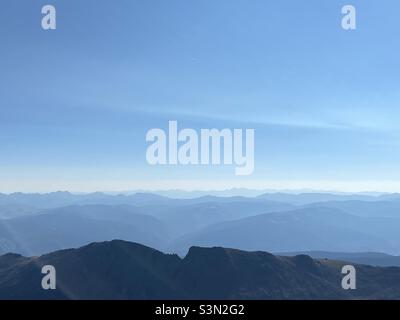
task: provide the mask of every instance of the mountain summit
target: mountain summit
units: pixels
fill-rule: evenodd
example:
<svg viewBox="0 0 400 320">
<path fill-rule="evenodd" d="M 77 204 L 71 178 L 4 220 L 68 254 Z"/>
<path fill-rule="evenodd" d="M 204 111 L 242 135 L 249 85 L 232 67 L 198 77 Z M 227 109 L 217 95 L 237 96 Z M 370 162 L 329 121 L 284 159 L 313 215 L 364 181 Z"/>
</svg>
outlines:
<svg viewBox="0 0 400 320">
<path fill-rule="evenodd" d="M 0 299 L 366 299 L 400 299 L 400 268 L 381 268 L 357 265 L 357 290 L 346 291 L 341 288 L 341 267 L 347 263 L 329 260 L 315 260 L 305 255 L 293 257 L 282 257 L 263 252 L 251 252 L 217 247 L 211 248 L 192 247 L 184 259 L 172 254 L 166 254 L 139 244 L 116 240 L 111 242 L 93 243 L 81 248 L 58 251 L 44 256 L 27 258 L 19 255 L 9 254 L 0 257 Z M 53 265 L 57 271 L 57 290 L 46 290 L 41 289 L 41 268 L 45 265 Z"/>
</svg>

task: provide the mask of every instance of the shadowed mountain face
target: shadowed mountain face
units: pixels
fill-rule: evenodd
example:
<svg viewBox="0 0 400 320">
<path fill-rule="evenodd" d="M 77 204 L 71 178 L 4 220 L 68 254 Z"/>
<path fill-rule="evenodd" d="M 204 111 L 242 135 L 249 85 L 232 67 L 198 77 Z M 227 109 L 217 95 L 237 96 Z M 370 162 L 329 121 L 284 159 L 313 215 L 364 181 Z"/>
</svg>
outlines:
<svg viewBox="0 0 400 320">
<path fill-rule="evenodd" d="M 227 221 L 262 213 L 289 209 L 292 206 L 273 202 L 255 201 L 243 201 L 223 202 L 210 202 L 182 205 L 175 204 L 138 206 L 122 205 L 94 205 L 72 206 L 43 210 L 30 215 L 9 219 L 0 219 L 0 254 L 11 252 L 20 253 L 26 255 L 37 255 L 61 249 L 81 246 L 93 242 L 112 240 L 117 238 L 142 243 L 160 249 L 165 249 L 171 240 L 184 234 L 193 232 L 218 222 Z"/>
<path fill-rule="evenodd" d="M 400 217 L 400 201 L 366 201 L 353 200 L 349 201 L 336 201 L 320 202 L 307 205 L 313 207 L 325 207 L 338 209 L 344 212 L 363 217 L 394 217 Z"/>
<path fill-rule="evenodd" d="M 400 218 L 367 218 L 350 215 L 337 209 L 313 207 L 278 213 L 273 213 L 258 215 L 237 220 L 220 223 L 204 228 L 200 231 L 189 234 L 175 241 L 172 247 L 183 255 L 192 246 L 215 246 L 232 247 L 247 250 L 261 250 L 274 252 L 297 251 L 309 251 L 311 247 L 316 250 L 354 252 L 373 251 L 390 251 L 394 252 L 399 249 L 400 239 L 399 231 L 400 223 Z"/>
<path fill-rule="evenodd" d="M 44 214 L 5 220 L 0 220 L 0 253 L 13 252 L 28 255 L 36 255 L 67 248 L 79 247 L 92 242 L 105 241 L 120 238 L 129 241 L 133 241 L 160 248 L 164 242 L 168 240 L 167 232 L 163 224 L 157 219 L 148 215 L 137 214 L 133 207 L 125 206 L 110 206 L 93 205 L 89 206 L 78 206 L 55 209 Z"/>
<path fill-rule="evenodd" d="M 247 252 L 233 249 L 192 247 L 184 260 L 175 255 L 168 255 L 138 244 L 120 241 L 96 243 L 77 249 L 59 251 L 37 258 L 25 258 L 18 255 L 10 254 L 0 257 L 0 299 L 230 299 L 400 299 L 400 268 L 380 268 L 364 266 L 356 266 L 357 274 L 357 290 L 344 291 L 341 287 L 341 268 L 346 263 L 327 260 L 314 260 L 304 255 L 293 257 L 279 257 L 263 252 Z M 45 265 L 53 265 L 57 272 L 57 289 L 53 291 L 41 289 L 41 268 Z"/>
<path fill-rule="evenodd" d="M 6 219 L 18 217 L 22 216 L 26 216 L 35 214 L 41 210 L 38 209 L 30 206 L 18 204 L 10 204 L 6 205 L 0 205 L 0 219 Z"/>
</svg>

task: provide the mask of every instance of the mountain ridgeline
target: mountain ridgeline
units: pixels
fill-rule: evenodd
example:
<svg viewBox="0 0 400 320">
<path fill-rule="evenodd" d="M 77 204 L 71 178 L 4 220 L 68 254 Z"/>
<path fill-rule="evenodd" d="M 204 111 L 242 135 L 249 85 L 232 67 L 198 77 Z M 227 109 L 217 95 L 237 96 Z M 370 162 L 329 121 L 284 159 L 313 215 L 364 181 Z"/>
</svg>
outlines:
<svg viewBox="0 0 400 320">
<path fill-rule="evenodd" d="M 65 191 L 48 194 L 0 194 L 0 254 L 15 253 L 27 256 L 36 256 L 62 249 L 77 248 L 91 243 L 119 239 L 143 244 L 164 252 L 177 253 L 183 258 L 191 246 L 212 247 L 227 247 L 250 251 L 287 252 L 335 252 L 351 261 L 384 266 L 399 264 L 400 244 L 400 197 L 396 194 L 381 195 L 308 193 L 300 194 L 271 193 L 253 197 L 234 196 L 230 197 L 209 196 L 175 199 L 160 195 L 143 193 L 128 195 L 113 195 L 101 193 L 83 194 L 72 194 Z M 385 259 L 375 259 L 367 255 L 364 259 L 352 258 L 352 253 L 366 253 L 370 252 L 385 253 Z"/>
<path fill-rule="evenodd" d="M 0 299 L 132 299 L 136 300 L 149 299 L 327 299 L 400 299 L 400 268 L 393 267 L 385 268 L 357 265 L 357 290 L 344 290 L 341 286 L 342 275 L 341 269 L 345 262 L 326 260 L 314 260 L 308 256 L 282 257 L 263 252 L 249 252 L 218 247 L 210 248 L 192 247 L 183 259 L 176 255 L 166 254 L 139 244 L 122 241 L 112 241 L 101 243 L 94 243 L 78 249 L 71 249 L 59 251 L 39 257 L 26 258 L 15 254 L 8 254 L 0 257 Z M 42 290 L 41 285 L 42 276 L 41 269 L 45 265 L 53 265 L 57 271 L 57 290 Z"/>
</svg>

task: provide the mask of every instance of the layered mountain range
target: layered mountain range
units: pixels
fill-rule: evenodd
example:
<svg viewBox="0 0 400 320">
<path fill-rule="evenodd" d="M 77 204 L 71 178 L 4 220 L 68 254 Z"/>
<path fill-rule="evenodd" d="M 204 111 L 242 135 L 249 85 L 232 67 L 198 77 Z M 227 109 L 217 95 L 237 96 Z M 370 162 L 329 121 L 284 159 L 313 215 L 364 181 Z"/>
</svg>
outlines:
<svg viewBox="0 0 400 320">
<path fill-rule="evenodd" d="M 99 193 L 78 195 L 65 192 L 48 194 L 24 194 L 20 193 L 8 195 L 0 194 L 0 254 L 11 252 L 30 256 L 39 255 L 62 249 L 78 247 L 91 243 L 119 239 L 141 243 L 150 246 L 167 253 L 177 253 L 184 257 L 191 246 L 218 246 L 235 248 L 245 250 L 260 250 L 279 253 L 314 252 L 338 253 L 338 257 L 350 254 L 386 253 L 385 261 L 372 259 L 371 264 L 398 265 L 397 256 L 400 252 L 400 200 L 397 194 L 374 196 L 369 195 L 305 194 L 266 194 L 255 197 L 227 197 L 207 196 L 189 199 L 175 199 L 153 194 L 113 195 Z M 362 262 L 369 263 L 368 259 Z"/>
</svg>

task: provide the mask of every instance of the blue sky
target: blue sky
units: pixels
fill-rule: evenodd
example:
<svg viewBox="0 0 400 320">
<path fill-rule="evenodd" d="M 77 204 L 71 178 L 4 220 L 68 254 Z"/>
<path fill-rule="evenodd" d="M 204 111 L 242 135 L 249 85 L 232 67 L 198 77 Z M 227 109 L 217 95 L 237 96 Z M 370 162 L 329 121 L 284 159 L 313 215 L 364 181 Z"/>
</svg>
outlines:
<svg viewBox="0 0 400 320">
<path fill-rule="evenodd" d="M 76 191 L 150 189 L 179 187 L 193 189 L 219 187 L 313 188 L 320 189 L 400 191 L 400 115 L 399 2 L 394 0 L 365 0 L 361 1 L 311 0 L 307 1 L 227 0 L 180 1 L 132 0 L 68 0 L 26 1 L 2 1 L 0 16 L 0 192 L 69 190 Z M 254 175 L 247 177 L 235 177 L 233 167 L 152 167 L 146 163 L 146 132 L 152 128 L 167 128 L 168 120 L 177 120 L 181 128 L 252 128 L 256 130 Z M 357 8 L 357 31 L 344 31 L 341 27 L 341 7 L 348 3 Z M 41 30 L 41 7 L 51 3 L 57 8 L 57 31 Z"/>
</svg>

